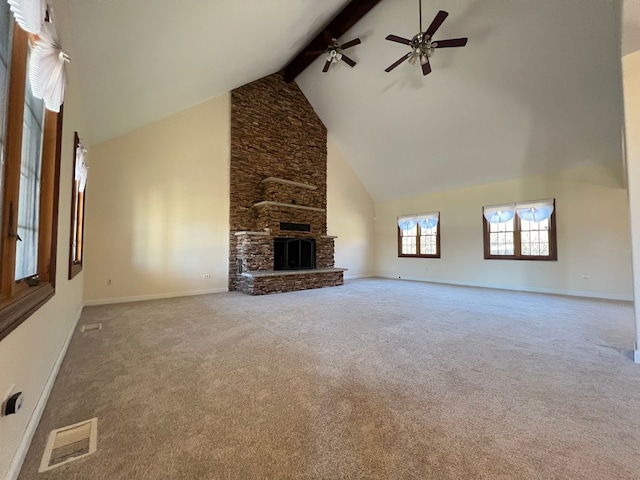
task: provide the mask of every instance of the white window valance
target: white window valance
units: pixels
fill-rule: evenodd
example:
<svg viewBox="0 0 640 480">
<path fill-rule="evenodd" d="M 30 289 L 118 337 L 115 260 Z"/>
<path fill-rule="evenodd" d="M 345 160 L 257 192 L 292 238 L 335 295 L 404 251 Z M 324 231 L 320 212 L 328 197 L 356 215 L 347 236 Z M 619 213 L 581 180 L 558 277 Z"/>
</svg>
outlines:
<svg viewBox="0 0 640 480">
<path fill-rule="evenodd" d="M 75 174 L 75 180 L 79 182 L 79 192 L 84 192 L 86 187 L 86 183 L 88 174 L 88 169 L 85 160 L 86 151 L 82 145 L 81 141 L 76 149 Z"/>
<path fill-rule="evenodd" d="M 502 223 L 507 222 L 513 219 L 515 215 L 515 204 L 507 204 L 503 205 L 499 205 L 484 207 L 483 212 L 485 218 L 488 222 L 493 223 Z"/>
<path fill-rule="evenodd" d="M 550 217 L 554 210 L 554 199 L 545 199 L 547 200 L 542 200 L 530 202 L 521 202 L 516 204 L 516 211 L 521 220 L 536 222 L 544 221 Z"/>
<path fill-rule="evenodd" d="M 7 0 L 14 17 L 20 27 L 27 32 L 35 35 L 39 35 L 46 15 L 46 3 L 41 0 Z"/>
<path fill-rule="evenodd" d="M 431 228 L 435 227 L 438 223 L 439 219 L 439 212 L 431 212 L 433 213 L 418 214 L 406 215 L 398 217 L 398 225 L 401 230 L 411 230 L 417 225 L 423 228 Z"/>
<path fill-rule="evenodd" d="M 426 229 L 435 227 L 438 223 L 439 219 L 439 213 L 430 213 L 428 214 L 424 214 L 418 217 L 418 223 L 421 227 Z"/>
<path fill-rule="evenodd" d="M 64 100 L 64 94 L 67 81 L 66 65 L 69 61 L 69 57 L 62 51 L 56 30 L 53 24 L 49 22 L 45 22 L 40 32 L 39 37 L 32 49 L 29 64 L 29 78 L 33 95 L 44 100 L 46 108 L 58 113 Z"/>
<path fill-rule="evenodd" d="M 516 214 L 520 219 L 528 221 L 539 222 L 548 219 L 554 211 L 554 199 L 520 202 L 513 204 L 509 204 L 489 206 L 483 209 L 484 216 L 489 223 L 503 223 L 512 220 Z"/>
<path fill-rule="evenodd" d="M 417 224 L 417 219 L 416 217 L 412 215 L 413 216 L 402 216 L 398 217 L 398 225 L 401 230 L 410 230 L 414 228 Z"/>
</svg>

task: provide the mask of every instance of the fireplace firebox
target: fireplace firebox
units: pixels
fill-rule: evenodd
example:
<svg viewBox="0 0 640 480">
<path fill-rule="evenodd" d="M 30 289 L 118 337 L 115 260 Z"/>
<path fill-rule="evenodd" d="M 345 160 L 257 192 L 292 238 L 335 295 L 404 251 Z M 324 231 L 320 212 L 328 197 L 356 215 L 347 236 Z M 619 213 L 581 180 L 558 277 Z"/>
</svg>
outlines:
<svg viewBox="0 0 640 480">
<path fill-rule="evenodd" d="M 315 243 L 315 239 L 281 238 L 274 238 L 274 270 L 290 270 L 315 269 L 315 258 L 316 254 Z"/>
</svg>

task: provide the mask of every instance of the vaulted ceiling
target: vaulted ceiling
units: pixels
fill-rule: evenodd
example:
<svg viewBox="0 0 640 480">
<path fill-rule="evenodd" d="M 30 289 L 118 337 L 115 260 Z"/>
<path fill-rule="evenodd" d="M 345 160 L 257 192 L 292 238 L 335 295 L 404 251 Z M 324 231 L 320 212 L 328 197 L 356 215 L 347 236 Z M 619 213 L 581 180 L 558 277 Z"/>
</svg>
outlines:
<svg viewBox="0 0 640 480">
<path fill-rule="evenodd" d="M 389 74 L 383 69 L 404 54 L 408 48 L 383 40 L 390 33 L 411 38 L 418 30 L 418 0 L 383 0 L 340 39 L 362 38 L 363 43 L 348 51 L 358 66 L 337 65 L 327 74 L 321 73 L 324 59 L 315 60 L 296 80 L 373 198 L 381 200 L 591 163 L 620 159 L 621 102 L 620 91 L 620 0 L 539 0 L 535 2 L 494 0 L 459 0 L 455 2 L 423 0 L 424 24 L 428 24 L 440 8 L 451 13 L 435 37 L 439 38 L 470 37 L 465 48 L 438 50 L 432 60 L 433 73 L 424 78 L 417 67 L 405 63 Z M 74 72 L 82 78 L 83 101 L 87 112 L 92 143 L 101 142 L 184 109 L 283 68 L 349 0 L 168 0 L 142 1 L 120 0 L 53 0 L 63 11 L 62 39 L 72 56 Z M 639 48 L 640 16 L 633 5 L 625 11 L 624 53 Z"/>
</svg>

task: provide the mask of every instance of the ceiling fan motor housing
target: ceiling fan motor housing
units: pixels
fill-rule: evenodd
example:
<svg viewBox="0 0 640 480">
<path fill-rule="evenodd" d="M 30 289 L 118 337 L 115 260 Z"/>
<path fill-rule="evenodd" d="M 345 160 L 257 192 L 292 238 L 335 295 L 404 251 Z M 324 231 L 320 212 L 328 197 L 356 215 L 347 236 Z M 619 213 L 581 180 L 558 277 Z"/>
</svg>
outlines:
<svg viewBox="0 0 640 480">
<path fill-rule="evenodd" d="M 431 57 L 435 51 L 436 46 L 437 48 L 437 43 L 432 41 L 432 39 L 427 33 L 421 32 L 413 37 L 411 41 L 411 47 L 416 54 L 425 55 Z"/>
</svg>

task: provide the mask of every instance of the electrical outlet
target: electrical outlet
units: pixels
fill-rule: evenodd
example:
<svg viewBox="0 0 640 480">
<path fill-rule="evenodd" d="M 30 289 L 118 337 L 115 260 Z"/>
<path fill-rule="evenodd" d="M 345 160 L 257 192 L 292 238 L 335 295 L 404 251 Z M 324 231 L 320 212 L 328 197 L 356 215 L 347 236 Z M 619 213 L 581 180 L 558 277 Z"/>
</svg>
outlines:
<svg viewBox="0 0 640 480">
<path fill-rule="evenodd" d="M 581 279 L 586 280 L 590 279 L 590 276 L 588 275 L 583 275 L 582 274 Z"/>
<path fill-rule="evenodd" d="M 2 399 L 2 402 L 0 411 L 0 415 L 4 417 L 5 406 L 8 400 L 14 392 L 15 387 L 14 383 L 6 392 L 6 393 Z"/>
<path fill-rule="evenodd" d="M 210 279 L 210 274 L 203 274 L 202 278 L 205 279 Z"/>
</svg>

